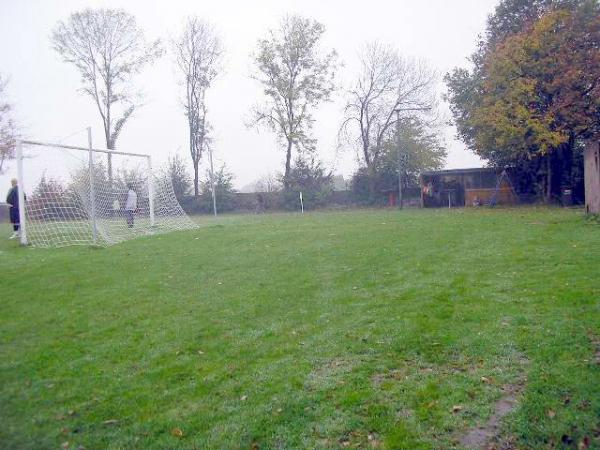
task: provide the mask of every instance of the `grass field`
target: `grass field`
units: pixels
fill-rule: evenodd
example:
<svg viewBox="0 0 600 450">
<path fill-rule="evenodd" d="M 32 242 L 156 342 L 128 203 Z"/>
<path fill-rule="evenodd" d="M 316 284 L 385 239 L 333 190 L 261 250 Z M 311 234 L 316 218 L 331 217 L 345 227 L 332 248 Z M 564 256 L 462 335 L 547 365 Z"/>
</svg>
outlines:
<svg viewBox="0 0 600 450">
<path fill-rule="evenodd" d="M 550 209 L 468 210 L 361 211 L 296 215 L 230 216 L 211 222 L 197 230 L 134 240 L 104 249 L 73 247 L 55 250 L 24 249 L 5 239 L 0 240 L 0 447 L 4 449 L 202 448 L 353 448 L 428 449 L 461 448 L 474 428 L 480 426 L 498 448 L 600 448 L 600 224 L 585 219 L 580 211 Z M 511 406 L 498 416 L 503 401 Z M 8 237 L 8 226 L 0 229 Z"/>
</svg>

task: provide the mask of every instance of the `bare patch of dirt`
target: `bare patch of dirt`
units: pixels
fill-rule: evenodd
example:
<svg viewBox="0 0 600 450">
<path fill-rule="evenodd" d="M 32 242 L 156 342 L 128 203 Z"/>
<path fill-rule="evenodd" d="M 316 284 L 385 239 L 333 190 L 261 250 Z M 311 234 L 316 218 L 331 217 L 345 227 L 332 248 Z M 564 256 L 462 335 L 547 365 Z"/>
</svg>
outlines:
<svg viewBox="0 0 600 450">
<path fill-rule="evenodd" d="M 514 447 L 508 442 L 499 442 L 499 435 L 502 418 L 512 412 L 515 408 L 518 402 L 518 396 L 522 389 L 522 385 L 510 385 L 503 388 L 504 394 L 495 404 L 494 412 L 483 426 L 476 427 L 468 431 L 460 440 L 461 445 L 468 448 L 486 450 L 492 450 L 500 449 L 507 450 Z"/>
<path fill-rule="evenodd" d="M 326 361 L 322 364 L 314 369 L 307 377 L 305 385 L 310 390 L 314 390 L 329 389 L 340 383 L 344 384 L 344 377 L 353 370 L 357 363 L 356 361 L 337 358 L 335 359 Z"/>
<path fill-rule="evenodd" d="M 381 442 L 378 434 L 374 432 L 367 432 L 360 430 L 356 430 L 348 433 L 338 441 L 340 447 L 347 448 L 358 448 L 362 449 L 369 448 L 380 448 L 382 443 Z"/>
<path fill-rule="evenodd" d="M 591 343 L 594 348 L 594 354 L 593 359 L 594 363 L 600 365 L 600 337 L 597 336 L 591 332 L 588 335 Z"/>
<path fill-rule="evenodd" d="M 405 379 L 407 375 L 405 370 L 399 369 L 394 369 L 386 371 L 385 373 L 380 373 L 374 374 L 371 378 L 373 384 L 377 386 L 381 385 L 384 382 L 388 380 L 395 380 L 400 381 Z"/>
</svg>

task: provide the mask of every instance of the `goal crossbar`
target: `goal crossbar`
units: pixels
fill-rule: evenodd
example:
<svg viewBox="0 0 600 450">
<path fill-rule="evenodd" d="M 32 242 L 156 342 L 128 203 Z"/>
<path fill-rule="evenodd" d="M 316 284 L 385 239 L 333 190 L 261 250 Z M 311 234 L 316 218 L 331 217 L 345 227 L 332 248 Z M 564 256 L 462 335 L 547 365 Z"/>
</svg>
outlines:
<svg viewBox="0 0 600 450">
<path fill-rule="evenodd" d="M 123 152 L 115 150 L 107 149 L 102 149 L 76 146 L 61 144 L 27 140 L 21 140 L 20 143 L 27 145 L 31 145 L 64 149 L 77 150 L 88 152 L 90 151 L 116 155 L 131 156 L 144 157 L 148 158 L 152 157 L 148 154 L 145 154 L 129 152 Z"/>
</svg>

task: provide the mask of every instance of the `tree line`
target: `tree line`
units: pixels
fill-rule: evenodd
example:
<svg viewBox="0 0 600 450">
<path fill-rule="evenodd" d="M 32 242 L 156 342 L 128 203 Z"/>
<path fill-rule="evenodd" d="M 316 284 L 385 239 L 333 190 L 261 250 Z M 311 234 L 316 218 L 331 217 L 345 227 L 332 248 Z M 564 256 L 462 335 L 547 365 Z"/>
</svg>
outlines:
<svg viewBox="0 0 600 450">
<path fill-rule="evenodd" d="M 525 188 L 551 201 L 559 195 L 562 189 L 582 188 L 582 154 L 585 139 L 597 138 L 600 131 L 600 6 L 597 0 L 502 0 L 488 20 L 485 32 L 481 37 L 477 50 L 471 57 L 472 69 L 457 68 L 445 77 L 449 90 L 448 96 L 459 136 L 471 150 L 497 167 L 513 166 L 521 179 L 526 179 Z"/>
<path fill-rule="evenodd" d="M 167 52 L 177 69 L 183 110 L 188 126 L 188 144 L 193 173 L 193 195 L 201 194 L 200 163 L 214 146 L 207 94 L 214 81 L 223 71 L 224 48 L 221 38 L 212 23 L 194 16 L 186 18 L 177 36 L 165 43 L 159 40 L 148 41 L 134 16 L 120 9 L 88 8 L 58 22 L 50 38 L 53 48 L 63 60 L 76 68 L 81 77 L 80 91 L 92 100 L 102 121 L 106 148 L 116 149 L 120 134 L 141 105 L 142 93 L 135 88 L 134 77 L 150 66 Z M 313 134 L 314 112 L 324 102 L 330 101 L 333 92 L 338 89 L 335 76 L 341 66 L 335 49 L 323 49 L 324 25 L 310 18 L 293 15 L 285 17 L 258 42 L 252 55 L 253 70 L 250 76 L 262 86 L 263 98 L 252 110 L 252 121 L 246 125 L 272 131 L 280 144 L 285 163 L 278 182 L 285 191 L 292 190 L 304 182 L 300 174 L 311 179 L 330 180 L 331 174 L 324 173 L 318 157 L 317 144 Z M 432 153 L 431 157 L 417 157 L 413 163 L 435 168 L 443 164 L 445 150 L 440 140 L 435 137 L 436 75 L 424 62 L 402 57 L 394 47 L 374 43 L 365 46 L 361 53 L 361 71 L 354 85 L 345 91 L 348 100 L 339 132 L 340 143 L 354 147 L 366 170 L 357 175 L 361 178 L 368 177 L 369 195 L 375 195 L 377 171 L 387 160 L 393 157 L 394 126 L 398 120 L 420 152 Z M 185 169 L 179 160 L 170 160 L 169 169 L 181 175 L 181 186 L 186 184 Z M 107 164 L 109 183 L 113 179 L 110 155 Z M 215 179 L 211 176 L 211 190 L 215 190 Z"/>
<path fill-rule="evenodd" d="M 469 149 L 497 168 L 511 167 L 520 172 L 528 190 L 544 194 L 549 201 L 564 187 L 580 183 L 582 142 L 600 132 L 600 8 L 597 0 L 501 0 L 489 19 L 471 60 L 472 69 L 457 68 L 444 76 L 448 91 L 446 95 L 458 133 Z M 286 16 L 258 42 L 252 55 L 253 69 L 250 75 L 262 88 L 263 97 L 253 108 L 249 125 L 268 130 L 276 136 L 284 162 L 281 175 L 263 181 L 268 190 L 280 188 L 290 192 L 315 183 L 327 184 L 332 178 L 320 161 L 313 131 L 315 110 L 338 90 L 346 100 L 337 134 L 340 147 L 353 149 L 360 164 L 352 180 L 353 189 L 367 201 L 374 201 L 382 191 L 396 189 L 399 175 L 405 187 L 417 185 L 419 172 L 443 167 L 447 151 L 439 129 L 445 123 L 439 113 L 438 75 L 425 61 L 402 56 L 395 47 L 377 42 L 365 44 L 359 51 L 360 67 L 351 86 L 339 87 L 335 80 L 341 66 L 336 50 L 323 47 L 324 25 L 308 17 Z M 142 94 L 134 88 L 134 77 L 168 52 L 177 70 L 183 113 L 188 125 L 188 142 L 194 180 L 187 178 L 185 163 L 176 157 L 168 162 L 178 192 L 186 193 L 191 183 L 194 195 L 219 189 L 219 178 L 231 187 L 231 174 L 223 167 L 216 172 L 212 166 L 212 138 L 207 93 L 223 70 L 224 45 L 213 24 L 196 16 L 186 18 L 178 35 L 167 42 L 147 41 L 134 16 L 122 10 L 100 8 L 79 11 L 57 24 L 51 36 L 52 45 L 65 62 L 73 65 L 81 75 L 81 91 L 92 99 L 102 120 L 107 148 L 115 149 L 120 134 L 141 103 Z M 14 124 L 6 119 L 9 106 L 0 102 L 0 163 L 11 157 L 14 144 Z M 203 184 L 200 178 L 200 163 L 205 159 L 211 178 Z M 112 178 L 111 158 L 107 159 L 109 182 Z"/>
</svg>

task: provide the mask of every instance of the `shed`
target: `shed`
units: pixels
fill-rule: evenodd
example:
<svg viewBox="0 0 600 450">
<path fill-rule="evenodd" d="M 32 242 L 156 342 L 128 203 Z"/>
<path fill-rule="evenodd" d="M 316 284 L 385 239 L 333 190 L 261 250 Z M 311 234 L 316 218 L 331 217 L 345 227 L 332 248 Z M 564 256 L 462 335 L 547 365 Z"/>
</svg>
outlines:
<svg viewBox="0 0 600 450">
<path fill-rule="evenodd" d="M 587 143 L 584 153 L 584 171 L 585 193 L 585 202 L 586 212 L 592 214 L 600 214 L 600 141 L 591 141 Z"/>
<path fill-rule="evenodd" d="M 456 207 L 473 206 L 493 203 L 504 205 L 518 204 L 518 198 L 506 173 L 502 177 L 502 171 L 492 168 L 467 168 L 424 172 L 420 175 L 421 195 L 421 206 L 426 207 Z"/>
</svg>

